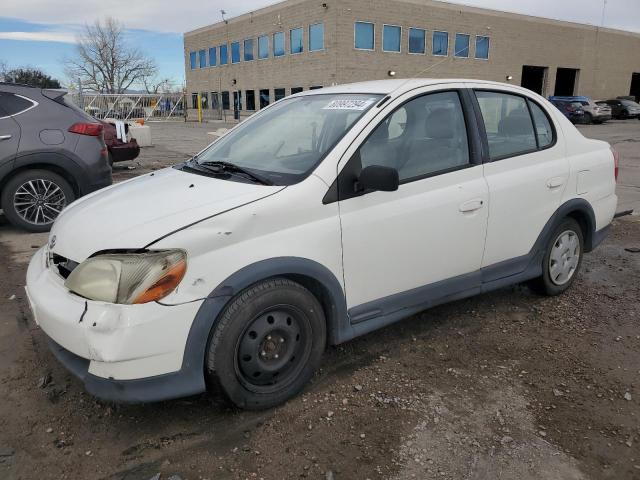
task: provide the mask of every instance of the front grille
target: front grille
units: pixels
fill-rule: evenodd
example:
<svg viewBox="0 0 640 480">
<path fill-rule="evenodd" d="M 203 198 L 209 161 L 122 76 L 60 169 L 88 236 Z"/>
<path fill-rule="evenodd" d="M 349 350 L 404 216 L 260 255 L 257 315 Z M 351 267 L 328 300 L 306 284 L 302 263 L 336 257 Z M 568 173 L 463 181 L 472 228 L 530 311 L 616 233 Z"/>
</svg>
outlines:
<svg viewBox="0 0 640 480">
<path fill-rule="evenodd" d="M 53 253 L 50 257 L 50 267 L 57 269 L 58 273 L 65 279 L 69 276 L 74 269 L 78 266 L 78 263 L 74 261 L 60 255 Z"/>
</svg>

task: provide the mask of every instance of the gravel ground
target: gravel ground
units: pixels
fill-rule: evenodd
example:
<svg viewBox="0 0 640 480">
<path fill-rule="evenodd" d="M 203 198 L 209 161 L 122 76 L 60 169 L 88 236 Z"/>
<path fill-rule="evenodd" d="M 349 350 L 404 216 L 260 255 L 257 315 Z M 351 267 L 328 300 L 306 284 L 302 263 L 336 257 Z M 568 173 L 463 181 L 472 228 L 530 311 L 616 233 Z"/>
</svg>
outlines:
<svg viewBox="0 0 640 480">
<path fill-rule="evenodd" d="M 26 262 L 45 237 L 17 232 L 0 222 L 0 479 L 150 479 L 159 473 L 162 479 L 274 479 L 305 478 L 328 479 L 640 479 L 640 252 L 640 216 L 631 216 L 615 221 L 611 236 L 594 252 L 586 256 L 578 280 L 566 294 L 555 298 L 539 297 L 520 285 L 428 310 L 405 321 L 328 350 L 321 370 L 303 394 L 280 407 L 262 412 L 241 412 L 213 403 L 206 395 L 156 404 L 128 406 L 104 404 L 87 395 L 80 384 L 50 355 L 43 335 L 30 316 L 23 289 Z M 183 143 L 159 141 L 156 147 L 145 149 L 135 170 L 118 168 L 113 176 L 118 180 L 180 160 L 207 144 L 207 133 L 219 127 L 182 126 Z M 602 130 L 587 126 L 596 137 Z"/>
</svg>

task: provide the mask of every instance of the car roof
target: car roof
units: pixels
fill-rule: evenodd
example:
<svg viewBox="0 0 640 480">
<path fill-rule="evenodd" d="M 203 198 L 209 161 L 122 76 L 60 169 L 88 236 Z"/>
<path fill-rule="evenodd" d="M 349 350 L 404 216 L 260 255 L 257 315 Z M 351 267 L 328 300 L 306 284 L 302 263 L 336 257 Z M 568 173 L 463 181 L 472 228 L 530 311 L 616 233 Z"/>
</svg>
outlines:
<svg viewBox="0 0 640 480">
<path fill-rule="evenodd" d="M 399 94 L 421 87 L 436 85 L 441 85 L 465 83 L 481 84 L 490 87 L 506 87 L 518 90 L 532 94 L 532 91 L 511 84 L 473 79 L 453 78 L 444 79 L 436 78 L 410 78 L 408 79 L 399 79 L 377 80 L 331 86 L 320 89 L 309 90 L 293 95 L 296 96 L 303 96 L 307 95 L 356 93 L 367 94 L 379 94 L 386 95 L 394 93 Z"/>
</svg>

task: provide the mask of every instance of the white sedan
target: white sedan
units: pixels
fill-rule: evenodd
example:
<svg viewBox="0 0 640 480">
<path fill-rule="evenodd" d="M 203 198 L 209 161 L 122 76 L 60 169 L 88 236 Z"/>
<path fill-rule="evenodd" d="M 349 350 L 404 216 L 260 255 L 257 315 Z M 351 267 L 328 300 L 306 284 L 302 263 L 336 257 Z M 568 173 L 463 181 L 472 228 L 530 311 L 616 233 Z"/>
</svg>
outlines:
<svg viewBox="0 0 640 480">
<path fill-rule="evenodd" d="M 617 155 L 606 142 L 585 139 L 567 119 L 545 99 L 525 89 L 505 84 L 472 80 L 411 79 L 367 82 L 321 89 L 290 96 L 260 111 L 185 163 L 115 185 L 78 200 L 66 208 L 54 224 L 47 245 L 36 253 L 27 272 L 27 291 L 36 320 L 50 340 L 54 353 L 97 397 L 120 402 L 156 401 L 209 391 L 243 408 L 265 408 L 279 404 L 299 392 L 319 365 L 327 345 L 341 343 L 441 303 L 527 280 L 540 293 L 555 295 L 567 289 L 575 279 L 584 253 L 596 247 L 606 234 L 616 208 Z"/>
</svg>

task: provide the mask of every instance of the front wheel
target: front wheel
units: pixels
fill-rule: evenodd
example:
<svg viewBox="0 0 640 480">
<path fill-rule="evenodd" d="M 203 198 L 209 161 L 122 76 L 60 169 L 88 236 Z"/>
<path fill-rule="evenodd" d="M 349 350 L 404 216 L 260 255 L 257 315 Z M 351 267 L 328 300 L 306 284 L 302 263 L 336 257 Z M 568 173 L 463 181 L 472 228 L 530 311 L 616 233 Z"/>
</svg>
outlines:
<svg viewBox="0 0 640 480">
<path fill-rule="evenodd" d="M 75 199 L 75 195 L 71 186 L 64 178 L 57 174 L 46 170 L 27 170 L 17 174 L 9 180 L 2 191 L 1 204 L 7 219 L 14 225 L 32 232 L 43 232 L 48 231 L 63 208 Z"/>
<path fill-rule="evenodd" d="M 326 325 L 323 309 L 316 297 L 308 290 L 299 284 L 284 278 L 275 278 L 260 282 L 239 294 L 224 310 L 211 333 L 207 350 L 206 369 L 209 389 L 214 396 L 222 397 L 240 408 L 259 409 L 273 407 L 296 395 L 310 379 L 320 363 L 326 342 Z"/>
<path fill-rule="evenodd" d="M 543 262 L 543 274 L 531 282 L 533 289 L 542 294 L 551 296 L 560 294 L 569 288 L 575 279 L 581 265 L 584 248 L 583 234 L 580 225 L 573 218 L 567 218 L 555 229 L 547 246 Z"/>
</svg>

